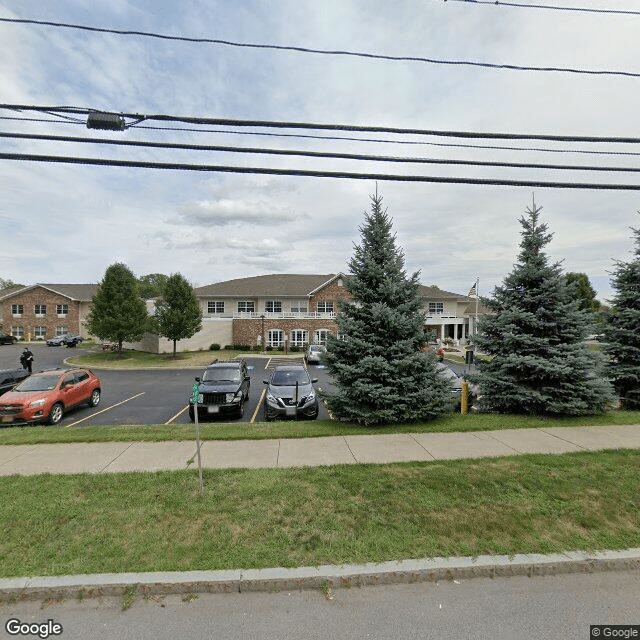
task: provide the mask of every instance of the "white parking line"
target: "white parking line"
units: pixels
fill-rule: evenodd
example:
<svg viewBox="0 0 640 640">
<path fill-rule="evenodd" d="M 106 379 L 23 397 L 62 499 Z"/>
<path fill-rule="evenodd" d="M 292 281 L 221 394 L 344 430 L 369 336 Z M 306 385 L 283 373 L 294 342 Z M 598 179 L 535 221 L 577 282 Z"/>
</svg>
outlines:
<svg viewBox="0 0 640 640">
<path fill-rule="evenodd" d="M 188 404 L 176 414 L 163 424 L 169 424 L 179 417 L 186 411 L 188 410 L 189 406 Z"/>
<path fill-rule="evenodd" d="M 94 417 L 100 414 L 110 410 L 127 402 L 141 396 L 145 394 L 145 391 L 135 395 L 129 398 L 95 413 L 82 419 L 67 425 L 65 425 L 65 428 L 71 427 L 81 423 Z"/>
<path fill-rule="evenodd" d="M 263 403 L 264 397 L 266 393 L 266 389 L 264 388 L 263 388 L 259 401 L 250 421 L 250 423 L 254 423 L 256 419 L 258 413 Z"/>
</svg>

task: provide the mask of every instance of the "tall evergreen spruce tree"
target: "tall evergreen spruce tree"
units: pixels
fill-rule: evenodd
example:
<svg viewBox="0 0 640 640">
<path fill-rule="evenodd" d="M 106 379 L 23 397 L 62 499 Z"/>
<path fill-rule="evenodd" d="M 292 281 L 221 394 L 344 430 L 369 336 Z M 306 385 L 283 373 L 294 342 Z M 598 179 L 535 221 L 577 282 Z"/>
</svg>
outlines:
<svg viewBox="0 0 640 640">
<path fill-rule="evenodd" d="M 495 288 L 492 297 L 482 301 L 494 313 L 481 316 L 473 341 L 480 351 L 492 356 L 491 361 L 478 363 L 479 373 L 471 378 L 478 384 L 481 397 L 478 405 L 480 410 L 504 413 L 562 415 L 594 414 L 610 408 L 615 400 L 611 385 L 601 377 L 604 362 L 600 354 L 590 351 L 584 340 L 591 331 L 592 314 L 578 308 L 579 304 L 561 272 L 560 263 L 550 264 L 543 249 L 551 240 L 553 234 L 547 233 L 547 225 L 539 222 L 540 209 L 534 203 L 519 220 L 523 228 L 518 262 L 501 286 Z"/>
<path fill-rule="evenodd" d="M 121 263 L 115 263 L 108 268 L 96 294 L 93 298 L 91 308 L 86 325 L 89 332 L 101 339 L 110 340 L 118 344 L 118 352 L 122 353 L 122 342 L 127 341 L 136 341 L 142 338 L 149 325 L 149 319 L 145 303 L 139 295 L 138 282 L 127 266 Z"/>
<path fill-rule="evenodd" d="M 349 263 L 350 276 L 344 282 L 345 289 L 352 295 L 354 301 L 341 301 L 337 318 L 339 337 L 330 336 L 327 341 L 326 365 L 335 382 L 337 391 L 324 394 L 330 409 L 340 421 L 371 425 L 434 419 L 451 408 L 451 385 L 437 370 L 434 355 L 419 351 L 424 341 L 422 300 L 419 294 L 418 271 L 408 278 L 404 268 L 404 255 L 396 245 L 390 219 L 382 209 L 382 197 L 372 195 L 371 214 L 365 213 L 365 224 L 360 228 L 362 243 L 354 248 L 354 254 Z"/>
<path fill-rule="evenodd" d="M 619 396 L 623 407 L 629 409 L 640 410 L 640 229 L 632 228 L 635 238 L 634 258 L 628 262 L 617 261 L 611 284 L 617 292 L 612 302 L 612 307 L 606 318 L 604 332 L 604 350 L 610 360 L 607 366 L 610 377 Z"/>
<path fill-rule="evenodd" d="M 173 357 L 176 357 L 176 344 L 178 340 L 190 338 L 201 329 L 202 313 L 197 299 L 189 282 L 180 274 L 176 273 L 171 275 L 166 281 L 163 288 L 162 298 L 156 303 L 155 318 L 158 324 L 159 334 L 173 341 Z"/>
</svg>

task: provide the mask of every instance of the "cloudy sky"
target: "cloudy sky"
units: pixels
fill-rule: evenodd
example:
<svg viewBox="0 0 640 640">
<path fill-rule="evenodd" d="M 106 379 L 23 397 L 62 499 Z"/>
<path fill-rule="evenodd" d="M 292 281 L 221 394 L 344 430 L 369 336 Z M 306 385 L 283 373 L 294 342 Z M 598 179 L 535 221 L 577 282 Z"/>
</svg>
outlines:
<svg viewBox="0 0 640 640">
<path fill-rule="evenodd" d="M 496 132 L 574 136 L 635 137 L 640 109 L 640 0 L 549 0 L 546 4 L 564 7 L 637 10 L 637 15 L 514 7 L 449 0 L 273 0 L 251 1 L 65 0 L 60 2 L 0 0 L 0 16 L 231 42 L 521 66 L 628 72 L 639 76 L 511 70 L 456 64 L 393 60 L 181 41 L 0 21 L 0 104 L 69 106 L 125 113 L 393 127 L 417 130 Z M 0 159 L 0 277 L 26 284 L 38 282 L 77 283 L 99 282 L 110 263 L 125 262 L 136 275 L 179 272 L 197 286 L 234 278 L 271 273 L 328 273 L 346 270 L 376 181 L 37 163 Z M 377 187 L 394 225 L 409 271 L 420 270 L 422 283 L 465 294 L 477 277 L 484 296 L 511 270 L 518 252 L 521 216 L 534 199 L 554 236 L 547 252 L 568 271 L 586 272 L 603 301 L 612 295 L 608 275 L 615 259 L 628 259 L 632 248 L 629 226 L 640 226 L 640 192 L 378 181 Z M 637 168 L 640 145 L 628 144 L 451 138 L 447 137 L 189 125 L 148 121 L 121 132 L 99 131 L 34 112 L 0 109 L 2 132 L 109 138 L 116 140 L 307 150 L 385 156 Z M 397 163 L 127 147 L 0 138 L 1 152 L 213 165 L 560 182 L 640 184 L 634 173 Z M 362 139 L 357 140 L 261 136 L 266 132 Z M 513 150 L 477 147 L 520 147 Z"/>
</svg>

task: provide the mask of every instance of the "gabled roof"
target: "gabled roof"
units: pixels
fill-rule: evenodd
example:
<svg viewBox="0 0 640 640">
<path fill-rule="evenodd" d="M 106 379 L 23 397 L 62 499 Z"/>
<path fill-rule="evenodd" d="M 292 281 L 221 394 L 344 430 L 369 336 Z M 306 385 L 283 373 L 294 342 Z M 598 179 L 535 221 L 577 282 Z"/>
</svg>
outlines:
<svg viewBox="0 0 640 640">
<path fill-rule="evenodd" d="M 427 300 L 438 300 L 449 299 L 447 300 L 455 299 L 456 301 L 463 302 L 472 300 L 466 296 L 442 290 L 438 287 L 434 285 L 430 286 L 420 285 L 419 290 L 421 297 Z"/>
<path fill-rule="evenodd" d="M 4 295 L 0 291 L 0 300 L 4 300 L 12 297 L 26 293 L 40 287 L 48 290 L 53 293 L 61 295 L 74 301 L 85 302 L 91 301 L 97 292 L 99 284 L 47 284 L 37 283 L 37 284 L 10 290 Z"/>
<path fill-rule="evenodd" d="M 307 297 L 337 276 L 334 274 L 322 275 L 304 274 L 271 274 L 230 280 L 193 289 L 196 297 L 265 297 L 272 296 L 278 298 L 284 298 Z"/>
</svg>

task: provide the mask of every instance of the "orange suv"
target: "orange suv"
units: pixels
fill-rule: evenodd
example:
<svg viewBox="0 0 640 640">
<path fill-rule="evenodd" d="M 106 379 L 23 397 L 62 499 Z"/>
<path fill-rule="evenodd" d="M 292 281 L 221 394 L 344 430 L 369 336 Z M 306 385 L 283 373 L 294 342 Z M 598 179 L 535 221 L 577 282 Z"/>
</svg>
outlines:
<svg viewBox="0 0 640 640">
<path fill-rule="evenodd" d="M 101 394 L 101 382 L 90 370 L 85 368 L 67 370 L 56 370 L 44 371 L 30 375 L 11 390 L 0 397 L 0 425 L 46 422 L 52 425 L 59 424 L 65 412 L 72 407 L 85 403 L 93 407 L 99 405 Z"/>
</svg>

